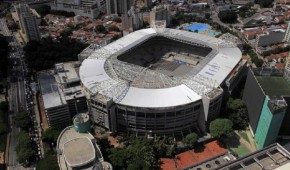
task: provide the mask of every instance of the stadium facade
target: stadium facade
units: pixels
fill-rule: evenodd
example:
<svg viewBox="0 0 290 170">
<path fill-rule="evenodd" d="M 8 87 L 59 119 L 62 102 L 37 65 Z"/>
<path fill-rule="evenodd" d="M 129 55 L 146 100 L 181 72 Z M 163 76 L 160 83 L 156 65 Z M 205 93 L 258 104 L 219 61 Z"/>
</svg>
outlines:
<svg viewBox="0 0 290 170">
<path fill-rule="evenodd" d="M 218 116 L 222 102 L 223 90 L 220 86 L 232 71 L 241 59 L 241 51 L 234 45 L 225 41 L 208 36 L 185 31 L 165 28 L 150 28 L 134 32 L 112 43 L 93 52 L 88 58 L 84 60 L 80 68 L 80 77 L 85 94 L 87 98 L 91 114 L 95 122 L 113 132 L 121 132 L 146 135 L 172 135 L 176 136 L 194 131 L 201 133 L 205 132 L 206 124 Z"/>
</svg>

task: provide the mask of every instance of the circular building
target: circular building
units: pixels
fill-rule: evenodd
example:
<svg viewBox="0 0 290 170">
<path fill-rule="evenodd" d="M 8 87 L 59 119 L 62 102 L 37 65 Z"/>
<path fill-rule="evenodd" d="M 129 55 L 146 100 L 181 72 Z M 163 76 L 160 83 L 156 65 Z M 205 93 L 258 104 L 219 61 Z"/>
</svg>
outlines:
<svg viewBox="0 0 290 170">
<path fill-rule="evenodd" d="M 81 82 L 90 106 L 90 113 L 94 121 L 98 124 L 114 132 L 122 132 L 146 135 L 176 135 L 185 134 L 193 131 L 200 132 L 204 132 L 206 123 L 218 116 L 220 109 L 223 90 L 219 87 L 237 64 L 241 58 L 241 51 L 234 45 L 225 41 L 207 36 L 190 32 L 179 30 L 163 28 L 150 28 L 134 32 L 104 47 L 95 50 L 88 58 L 84 60 L 80 68 L 80 74 Z"/>
</svg>

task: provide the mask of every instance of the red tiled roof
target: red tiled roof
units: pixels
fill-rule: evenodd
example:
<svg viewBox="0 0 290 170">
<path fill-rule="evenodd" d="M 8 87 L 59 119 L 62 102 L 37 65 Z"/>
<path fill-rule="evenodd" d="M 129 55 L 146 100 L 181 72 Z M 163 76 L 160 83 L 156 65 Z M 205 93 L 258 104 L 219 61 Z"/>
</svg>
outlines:
<svg viewBox="0 0 290 170">
<path fill-rule="evenodd" d="M 170 168 L 170 170 L 183 169 L 185 168 L 193 165 L 206 160 L 217 156 L 223 154 L 227 152 L 227 149 L 223 148 L 219 145 L 217 141 L 213 141 L 204 145 L 204 149 L 201 151 L 194 151 L 190 150 L 176 155 L 176 159 L 162 158 L 160 159 L 162 163 L 161 169 L 163 170 L 167 170 L 169 166 Z M 175 167 L 174 160 L 177 165 L 178 168 Z"/>
<path fill-rule="evenodd" d="M 163 170 L 172 170 L 176 169 L 175 162 L 173 159 L 167 158 L 161 158 L 160 160 L 161 164 L 160 168 Z"/>
<path fill-rule="evenodd" d="M 243 55 L 242 58 L 244 60 L 249 60 L 250 58 L 251 57 L 247 55 Z"/>
<path fill-rule="evenodd" d="M 276 68 L 281 69 L 285 68 L 285 64 L 283 63 L 276 63 L 275 66 Z"/>
</svg>

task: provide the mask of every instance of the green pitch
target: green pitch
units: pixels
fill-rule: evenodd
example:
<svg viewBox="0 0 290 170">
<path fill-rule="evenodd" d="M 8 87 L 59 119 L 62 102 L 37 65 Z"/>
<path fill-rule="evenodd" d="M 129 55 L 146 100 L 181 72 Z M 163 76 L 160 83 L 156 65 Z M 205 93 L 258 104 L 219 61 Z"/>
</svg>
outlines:
<svg viewBox="0 0 290 170">
<path fill-rule="evenodd" d="M 290 86 L 288 82 L 282 77 L 276 77 L 260 76 L 256 76 L 257 79 L 262 88 L 266 94 L 267 95 L 271 96 L 290 95 Z"/>
</svg>

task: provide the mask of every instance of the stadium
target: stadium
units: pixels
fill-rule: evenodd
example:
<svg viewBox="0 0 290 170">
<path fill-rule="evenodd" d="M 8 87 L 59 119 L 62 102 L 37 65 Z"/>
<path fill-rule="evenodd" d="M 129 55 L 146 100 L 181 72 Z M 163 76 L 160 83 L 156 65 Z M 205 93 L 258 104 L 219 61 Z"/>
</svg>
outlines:
<svg viewBox="0 0 290 170">
<path fill-rule="evenodd" d="M 170 135 L 176 136 L 186 134 L 193 131 L 200 133 L 204 133 L 206 128 L 206 124 L 219 115 L 223 91 L 220 86 L 241 59 L 241 51 L 234 45 L 219 39 L 186 31 L 166 28 L 148 28 L 131 33 L 112 43 L 96 50 L 86 59 L 82 63 L 79 74 L 82 82 L 82 86 L 88 100 L 90 111 L 95 123 L 113 132 L 121 132 L 151 136 Z"/>
</svg>

